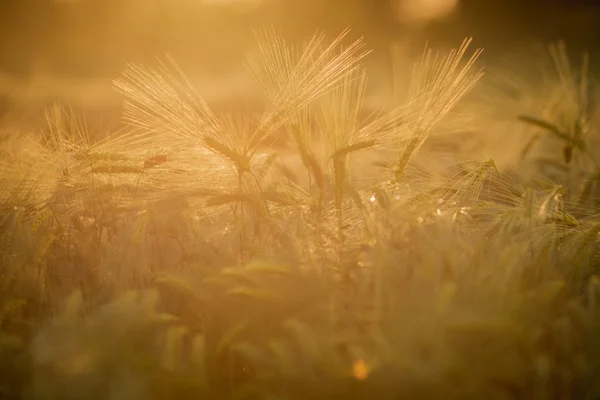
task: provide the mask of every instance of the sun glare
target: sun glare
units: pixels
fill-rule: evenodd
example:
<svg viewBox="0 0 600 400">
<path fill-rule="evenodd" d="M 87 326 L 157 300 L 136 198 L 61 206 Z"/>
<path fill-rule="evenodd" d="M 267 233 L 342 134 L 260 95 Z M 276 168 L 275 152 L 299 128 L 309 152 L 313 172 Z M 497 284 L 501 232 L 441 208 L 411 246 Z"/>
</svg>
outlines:
<svg viewBox="0 0 600 400">
<path fill-rule="evenodd" d="M 366 380 L 369 374 L 369 370 L 368 367 L 366 363 L 363 359 L 358 359 L 353 362 L 353 376 L 358 380 Z"/>
<path fill-rule="evenodd" d="M 392 6 L 398 20 L 403 21 L 427 21 L 438 20 L 447 17 L 455 10 L 458 5 L 458 0 L 392 0 Z"/>
</svg>

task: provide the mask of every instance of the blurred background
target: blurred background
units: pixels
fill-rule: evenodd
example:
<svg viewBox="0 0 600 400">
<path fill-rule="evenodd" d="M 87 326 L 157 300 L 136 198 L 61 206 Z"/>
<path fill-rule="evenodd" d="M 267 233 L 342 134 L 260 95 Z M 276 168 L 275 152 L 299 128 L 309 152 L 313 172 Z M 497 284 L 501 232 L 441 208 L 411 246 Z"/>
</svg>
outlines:
<svg viewBox="0 0 600 400">
<path fill-rule="evenodd" d="M 110 86 L 127 62 L 148 63 L 167 52 L 172 54 L 210 100 L 225 101 L 251 96 L 254 89 L 242 71 L 243 57 L 254 45 L 252 29 L 271 23 L 292 40 L 308 39 L 318 27 L 333 37 L 348 25 L 352 28 L 352 37 L 363 36 L 373 52 L 365 62 L 375 87 L 384 87 L 389 83 L 390 46 L 399 44 L 407 49 L 407 53 L 422 51 L 425 41 L 437 47 L 457 46 L 465 36 L 474 36 L 476 46 L 485 47 L 485 58 L 489 60 L 531 45 L 565 39 L 572 53 L 596 49 L 600 43 L 600 1 L 580 0 L 0 0 L 0 94 L 5 102 L 41 102 L 58 97 L 89 105 L 107 104 L 119 102 Z"/>
</svg>

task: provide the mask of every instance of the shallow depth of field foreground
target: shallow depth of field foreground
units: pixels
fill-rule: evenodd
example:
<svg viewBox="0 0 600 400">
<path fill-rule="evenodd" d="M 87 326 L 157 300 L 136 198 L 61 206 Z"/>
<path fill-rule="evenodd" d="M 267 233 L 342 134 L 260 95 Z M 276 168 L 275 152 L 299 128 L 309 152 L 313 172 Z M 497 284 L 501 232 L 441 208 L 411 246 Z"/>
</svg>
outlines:
<svg viewBox="0 0 600 400">
<path fill-rule="evenodd" d="M 510 65 L 499 72 L 481 68 L 486 55 L 466 40 L 450 52 L 427 48 L 412 68 L 397 64 L 393 100 L 376 110 L 364 106 L 369 74 L 362 69 L 369 47 L 344 31 L 337 39 L 318 33 L 303 44 L 287 41 L 273 28 L 256 30 L 256 47 L 244 62 L 264 92 L 263 112 L 215 112 L 172 57 L 166 56 L 153 64 L 130 64 L 113 85 L 123 97 L 124 128 L 116 132 L 90 132 L 83 117 L 64 105 L 48 104 L 45 124 L 32 132 L 4 127 L 0 151 L 0 399 L 530 399 L 600 399 L 600 204 L 599 120 L 595 100 L 600 92 L 586 55 L 570 60 L 563 42 L 536 56 L 530 76 L 510 75 Z"/>
</svg>

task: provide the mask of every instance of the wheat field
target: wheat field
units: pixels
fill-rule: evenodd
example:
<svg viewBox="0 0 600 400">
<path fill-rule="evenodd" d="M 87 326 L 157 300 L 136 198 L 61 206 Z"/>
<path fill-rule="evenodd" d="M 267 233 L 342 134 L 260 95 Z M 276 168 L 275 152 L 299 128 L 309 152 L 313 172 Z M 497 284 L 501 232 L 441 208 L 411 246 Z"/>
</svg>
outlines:
<svg viewBox="0 0 600 400">
<path fill-rule="evenodd" d="M 539 53 L 533 73 L 519 75 L 518 68 L 483 69 L 486 53 L 467 39 L 450 51 L 427 48 L 409 65 L 396 53 L 390 98 L 374 106 L 369 97 L 369 72 L 363 65 L 371 49 L 347 30 L 332 38 L 319 32 L 302 43 L 290 41 L 274 27 L 254 30 L 255 47 L 244 62 L 263 100 L 231 109 L 214 106 L 192 82 L 175 57 L 168 55 L 152 63 L 131 63 L 111 84 L 122 102 L 118 127 L 98 132 L 81 113 L 62 102 L 43 105 L 43 119 L 30 119 L 31 130 L 4 117 L 0 148 L 0 399 L 600 399 L 600 273 L 599 242 L 598 85 L 586 54 L 573 60 L 562 41 Z"/>
</svg>

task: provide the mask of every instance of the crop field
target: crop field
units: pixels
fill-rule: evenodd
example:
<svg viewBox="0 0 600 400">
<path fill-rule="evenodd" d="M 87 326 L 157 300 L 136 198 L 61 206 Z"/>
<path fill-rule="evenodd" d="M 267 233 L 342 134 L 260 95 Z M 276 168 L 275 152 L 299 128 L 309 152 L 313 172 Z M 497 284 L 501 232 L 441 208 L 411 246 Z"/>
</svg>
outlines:
<svg viewBox="0 0 600 400">
<path fill-rule="evenodd" d="M 26 91 L 22 83 L 0 79 L 13 95 L 0 108 L 0 399 L 205 399 L 216 400 L 385 399 L 487 399 L 491 400 L 600 399 L 600 83 L 594 74 L 594 53 L 574 51 L 563 41 L 489 58 L 471 37 L 447 46 L 412 49 L 396 45 L 384 67 L 372 61 L 372 47 L 350 27 L 333 35 L 321 31 L 294 41 L 272 24 L 249 30 L 253 43 L 242 62 L 253 83 L 245 81 L 201 83 L 171 53 L 149 62 L 131 62 L 110 80 L 112 107 L 100 107 L 104 84 L 64 88 L 87 96 L 87 111 L 62 99 Z M 67 85 L 47 80 L 45 90 Z"/>
</svg>

